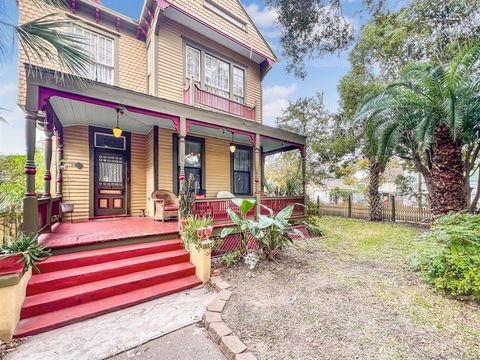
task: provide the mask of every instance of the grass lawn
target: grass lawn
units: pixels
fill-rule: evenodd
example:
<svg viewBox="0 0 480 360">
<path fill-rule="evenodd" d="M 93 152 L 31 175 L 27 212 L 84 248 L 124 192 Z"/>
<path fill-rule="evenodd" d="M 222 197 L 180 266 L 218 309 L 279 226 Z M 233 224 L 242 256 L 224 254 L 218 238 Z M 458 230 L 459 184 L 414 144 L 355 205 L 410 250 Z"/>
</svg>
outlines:
<svg viewBox="0 0 480 360">
<path fill-rule="evenodd" d="M 290 249 L 278 263 L 262 261 L 253 272 L 248 272 L 243 264 L 225 272 L 222 276 L 237 288 L 225 311 L 225 320 L 260 359 L 480 359 L 480 304 L 461 302 L 436 293 L 421 280 L 421 275 L 410 271 L 408 264 L 412 242 L 421 230 L 407 225 L 387 223 L 373 223 L 365 221 L 332 217 L 314 218 L 324 230 L 326 237 L 298 242 L 295 249 Z"/>
</svg>

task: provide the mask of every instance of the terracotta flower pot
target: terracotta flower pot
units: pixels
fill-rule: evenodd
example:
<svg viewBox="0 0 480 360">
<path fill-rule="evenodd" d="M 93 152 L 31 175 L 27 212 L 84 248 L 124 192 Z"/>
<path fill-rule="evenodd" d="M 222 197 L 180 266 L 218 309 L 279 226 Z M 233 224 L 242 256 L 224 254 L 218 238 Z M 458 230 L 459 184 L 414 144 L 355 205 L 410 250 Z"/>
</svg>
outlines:
<svg viewBox="0 0 480 360">
<path fill-rule="evenodd" d="M 213 231 L 213 227 L 211 226 L 206 226 L 208 227 L 203 227 L 196 230 L 198 235 L 202 241 L 205 240 L 206 240 L 211 236 Z"/>
<path fill-rule="evenodd" d="M 0 268 L 0 275 L 3 275 L 15 273 L 22 272 L 24 267 L 24 263 L 21 261 L 24 255 L 20 254 L 13 254 L 3 257 L 5 255 L 0 255 Z"/>
</svg>

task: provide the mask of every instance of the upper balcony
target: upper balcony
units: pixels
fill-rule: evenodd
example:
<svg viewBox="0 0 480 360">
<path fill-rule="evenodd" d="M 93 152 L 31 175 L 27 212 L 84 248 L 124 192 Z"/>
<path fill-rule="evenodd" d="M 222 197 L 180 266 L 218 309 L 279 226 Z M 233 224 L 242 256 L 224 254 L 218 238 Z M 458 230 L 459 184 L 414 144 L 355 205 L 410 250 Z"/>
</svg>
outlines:
<svg viewBox="0 0 480 360">
<path fill-rule="evenodd" d="M 197 83 L 191 81 L 184 90 L 184 103 L 188 105 L 197 106 L 202 108 L 211 109 L 253 121 L 256 121 L 256 106 L 251 107 L 246 105 L 208 91 L 201 89 Z"/>
</svg>

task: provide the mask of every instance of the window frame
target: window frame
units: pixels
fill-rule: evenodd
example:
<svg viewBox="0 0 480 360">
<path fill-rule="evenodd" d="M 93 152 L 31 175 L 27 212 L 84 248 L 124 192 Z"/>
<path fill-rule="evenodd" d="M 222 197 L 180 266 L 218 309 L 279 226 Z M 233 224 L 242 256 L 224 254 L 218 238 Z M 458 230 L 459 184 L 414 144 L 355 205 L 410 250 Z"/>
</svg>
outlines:
<svg viewBox="0 0 480 360">
<path fill-rule="evenodd" d="M 179 180 L 179 168 L 180 170 L 179 161 L 178 150 L 179 135 L 175 133 L 173 136 L 173 157 L 174 187 L 174 191 L 178 196 L 179 192 L 179 187 L 180 183 Z M 192 136 L 186 136 L 185 141 L 193 141 L 201 143 L 201 161 L 200 180 L 199 189 L 205 189 L 205 183 L 206 179 L 205 174 L 205 167 L 206 161 L 205 156 L 206 152 L 205 145 L 205 139 L 203 138 Z"/>
<path fill-rule="evenodd" d="M 92 25 L 88 22 L 82 22 L 81 25 L 73 24 L 71 29 L 71 33 L 74 33 L 74 27 L 80 28 L 88 32 L 107 39 L 112 41 L 112 66 L 103 64 L 95 60 L 95 64 L 100 66 L 109 67 L 113 70 L 112 79 L 111 83 L 100 81 L 96 79 L 89 79 L 91 80 L 110 85 L 118 86 L 118 66 L 119 50 L 119 46 L 118 35 L 113 33 L 96 27 Z"/>
<path fill-rule="evenodd" d="M 252 196 L 254 187 L 253 182 L 254 163 L 253 152 L 253 147 L 244 145 L 235 144 L 237 150 L 240 149 L 249 151 L 250 155 L 250 172 L 242 171 L 236 171 L 234 168 L 236 150 L 234 153 L 230 153 L 230 164 L 231 172 L 230 170 L 231 184 L 231 193 L 235 195 L 246 196 Z M 250 193 L 239 193 L 235 192 L 235 178 L 234 176 L 236 172 L 249 173 L 249 187 Z"/>
<path fill-rule="evenodd" d="M 247 95 L 247 72 L 248 66 L 232 59 L 224 56 L 215 51 L 198 44 L 191 40 L 184 37 L 183 46 L 183 57 L 184 79 L 188 87 L 186 69 L 186 50 L 187 46 L 199 51 L 201 55 L 200 60 L 200 82 L 196 82 L 202 90 L 207 91 L 205 79 L 205 65 L 206 61 L 205 58 L 207 54 L 212 57 L 229 64 L 229 82 L 228 97 L 217 94 L 214 94 L 240 104 L 246 105 Z M 233 68 L 235 67 L 243 71 L 243 86 L 244 92 L 243 103 L 235 100 L 233 93 Z"/>
</svg>

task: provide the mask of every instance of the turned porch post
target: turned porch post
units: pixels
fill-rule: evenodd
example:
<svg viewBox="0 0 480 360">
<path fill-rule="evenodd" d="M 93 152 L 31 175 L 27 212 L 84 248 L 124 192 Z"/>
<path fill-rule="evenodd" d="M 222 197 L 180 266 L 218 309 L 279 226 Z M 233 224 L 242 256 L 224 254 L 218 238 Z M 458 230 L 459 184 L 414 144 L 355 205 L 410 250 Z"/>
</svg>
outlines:
<svg viewBox="0 0 480 360">
<path fill-rule="evenodd" d="M 186 118 L 182 117 L 180 119 L 180 129 L 178 149 L 179 169 L 179 188 L 181 193 L 182 187 L 182 182 L 185 181 L 185 173 L 184 169 L 185 159 L 185 139 L 187 134 L 186 123 Z"/>
<path fill-rule="evenodd" d="M 306 159 L 305 148 L 303 145 L 300 149 L 300 151 L 302 159 L 302 190 L 304 198 L 304 203 L 305 207 L 304 209 L 304 213 L 305 217 L 308 214 L 307 209 L 307 202 L 308 200 L 306 188 Z"/>
<path fill-rule="evenodd" d="M 39 219 L 38 214 L 38 204 L 35 189 L 35 178 L 36 170 L 35 157 L 36 135 L 36 123 L 37 115 L 33 112 L 27 112 L 26 115 L 25 129 L 26 141 L 26 161 L 25 165 L 26 183 L 26 190 L 23 202 L 24 219 L 23 222 L 23 234 L 36 234 L 38 230 Z"/>
<path fill-rule="evenodd" d="M 44 191 L 42 195 L 45 198 L 51 198 L 51 173 L 52 151 L 53 124 L 53 119 L 51 113 L 47 113 L 45 120 L 44 129 L 44 140 L 43 138 L 44 146 L 44 159 L 45 163 L 44 180 Z"/>
<path fill-rule="evenodd" d="M 55 131 L 57 143 L 57 151 L 56 174 L 56 196 L 60 198 L 63 194 L 63 152 L 64 154 L 63 147 L 63 131 L 61 127 L 55 126 Z"/>
<path fill-rule="evenodd" d="M 255 134 L 254 155 L 254 159 L 255 159 L 254 163 L 255 167 L 254 180 L 256 204 L 255 211 L 255 215 L 256 219 L 261 213 L 261 191 L 262 193 L 261 182 L 261 138 L 259 134 Z"/>
</svg>

